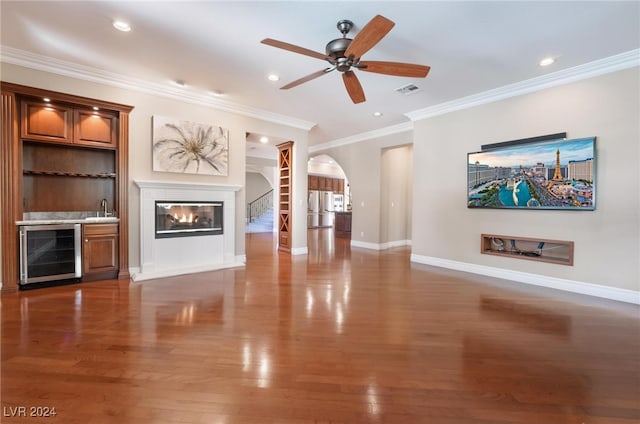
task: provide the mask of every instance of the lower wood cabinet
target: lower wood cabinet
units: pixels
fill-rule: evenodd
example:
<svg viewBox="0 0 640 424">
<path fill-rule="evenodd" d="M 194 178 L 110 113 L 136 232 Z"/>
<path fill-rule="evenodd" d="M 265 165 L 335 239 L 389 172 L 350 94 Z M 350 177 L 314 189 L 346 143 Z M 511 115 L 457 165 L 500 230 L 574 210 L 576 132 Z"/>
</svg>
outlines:
<svg viewBox="0 0 640 424">
<path fill-rule="evenodd" d="M 83 224 L 83 273 L 82 280 L 86 281 L 117 278 L 119 261 L 118 254 L 118 224 Z"/>
<path fill-rule="evenodd" d="M 352 212 L 335 212 L 335 236 L 340 237 L 345 237 L 350 238 L 351 236 L 352 216 Z"/>
</svg>

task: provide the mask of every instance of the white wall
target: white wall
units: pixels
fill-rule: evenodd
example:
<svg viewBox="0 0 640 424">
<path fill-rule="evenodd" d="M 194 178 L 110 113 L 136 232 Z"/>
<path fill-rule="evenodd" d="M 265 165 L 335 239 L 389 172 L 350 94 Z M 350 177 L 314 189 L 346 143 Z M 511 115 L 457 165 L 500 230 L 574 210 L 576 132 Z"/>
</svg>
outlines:
<svg viewBox="0 0 640 424">
<path fill-rule="evenodd" d="M 640 76 L 639 67 L 625 70 L 473 108 L 414 122 L 414 165 L 413 254 L 422 257 L 505 269 L 555 278 L 635 291 L 640 291 L 640 221 L 639 214 Z M 466 208 L 466 153 L 479 150 L 482 144 L 555 133 L 564 132 L 571 138 L 597 136 L 596 168 L 596 211 L 517 210 L 480 210 Z M 575 241 L 575 266 L 567 266 L 485 255 L 480 254 L 480 233 L 535 237 Z"/>
<path fill-rule="evenodd" d="M 380 185 L 381 193 L 380 243 L 386 246 L 398 246 L 410 244 L 411 234 L 411 224 L 413 175 L 412 171 L 413 157 L 411 144 L 398 147 L 382 149 L 381 167 L 382 165 Z"/>
<path fill-rule="evenodd" d="M 1 69 L 2 80 L 13 83 L 134 106 L 130 116 L 129 139 L 129 256 L 131 268 L 139 266 L 139 192 L 133 180 L 148 180 L 239 185 L 244 187 L 245 173 L 246 132 L 265 133 L 284 139 L 293 140 L 302 159 L 297 161 L 303 163 L 302 173 L 299 169 L 295 177 L 304 181 L 304 192 L 295 191 L 294 195 L 306 202 L 306 181 L 307 131 L 220 110 L 207 106 L 115 87 L 8 64 L 2 62 Z M 219 125 L 229 129 L 229 175 L 225 177 L 156 172 L 152 171 L 151 120 L 152 115 L 158 115 Z M 294 210 L 294 221 L 300 223 L 294 226 L 294 247 L 306 249 L 306 204 L 304 210 Z M 246 193 L 243 188 L 236 194 L 236 223 L 244 223 Z M 243 225 L 236 225 L 235 248 L 237 256 L 245 255 L 245 229 Z"/>
<path fill-rule="evenodd" d="M 273 189 L 270 182 L 261 174 L 256 172 L 246 172 L 246 204 L 250 203 L 266 193 L 268 191 Z"/>
<path fill-rule="evenodd" d="M 314 154 L 326 154 L 332 157 L 344 171 L 346 177 L 349 183 L 352 194 L 352 244 L 377 249 L 385 247 L 384 243 L 391 240 L 383 240 L 380 233 L 382 220 L 381 215 L 383 208 L 382 203 L 391 196 L 388 192 L 391 188 L 381 183 L 383 170 L 383 149 L 406 145 L 412 143 L 412 135 L 410 131 L 406 131 L 351 144 L 319 150 Z M 405 179 L 410 191 L 411 182 Z"/>
</svg>

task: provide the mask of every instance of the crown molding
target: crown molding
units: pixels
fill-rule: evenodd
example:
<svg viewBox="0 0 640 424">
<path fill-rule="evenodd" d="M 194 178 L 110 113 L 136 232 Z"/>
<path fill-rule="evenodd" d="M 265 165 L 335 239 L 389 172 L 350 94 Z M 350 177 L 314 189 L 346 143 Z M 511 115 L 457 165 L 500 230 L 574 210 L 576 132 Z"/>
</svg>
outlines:
<svg viewBox="0 0 640 424">
<path fill-rule="evenodd" d="M 404 114 L 412 121 L 420 120 L 446 114 L 455 111 L 466 109 L 485 104 L 574 82 L 633 67 L 640 66 L 640 48 L 623 53 L 545 75 L 479 93 Z"/>
<path fill-rule="evenodd" d="M 6 46 L 0 44 L 0 61 L 6 63 L 96 83 L 104 84 L 120 88 L 169 98 L 193 104 L 211 107 L 224 111 L 238 114 L 274 123 L 309 131 L 316 123 L 279 114 L 213 97 L 207 94 L 195 93 L 176 87 L 172 87 L 103 70 L 41 55 Z"/>
<path fill-rule="evenodd" d="M 330 148 L 338 147 L 404 131 L 412 130 L 414 121 L 425 119 L 509 98 L 605 74 L 633 67 L 640 66 L 640 49 L 637 49 L 542 76 L 479 93 L 403 114 L 413 122 L 406 124 L 400 124 L 331 141 L 310 147 L 308 151 L 312 153 Z"/>
<path fill-rule="evenodd" d="M 379 137 L 405 132 L 413 130 L 413 122 L 405 122 L 403 123 L 354 135 L 309 147 L 309 153 L 313 153 L 330 148 L 338 147 L 359 142 L 373 139 Z"/>
</svg>

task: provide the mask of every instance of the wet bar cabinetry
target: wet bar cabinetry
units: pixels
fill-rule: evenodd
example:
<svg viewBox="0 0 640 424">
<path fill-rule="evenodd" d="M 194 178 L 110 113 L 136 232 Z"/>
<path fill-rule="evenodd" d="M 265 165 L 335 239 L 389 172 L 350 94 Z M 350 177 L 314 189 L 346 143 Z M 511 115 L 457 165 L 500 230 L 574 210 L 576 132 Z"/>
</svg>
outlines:
<svg viewBox="0 0 640 424">
<path fill-rule="evenodd" d="M 22 141 L 23 159 L 23 212 L 80 211 L 99 211 L 101 199 L 106 199 L 109 210 L 120 212 L 116 206 L 116 150 L 95 149 L 43 142 L 34 142 L 26 139 Z"/>
<path fill-rule="evenodd" d="M 115 149 L 117 145 L 117 132 L 118 124 L 117 113 L 110 111 L 102 111 L 98 108 L 74 107 L 62 104 L 55 104 L 51 102 L 21 100 L 21 139 L 28 140 L 72 144 Z"/>
<path fill-rule="evenodd" d="M 3 292 L 17 289 L 18 273 L 16 267 L 18 251 L 13 235 L 17 234 L 16 221 L 21 221 L 27 212 L 51 212 L 100 211 L 102 199 L 106 199 L 108 210 L 120 219 L 115 224 L 84 224 L 86 233 L 83 256 L 85 260 L 83 267 L 88 279 L 117 277 L 128 278 L 128 130 L 130 106 L 2 82 L 2 150 L 0 160 L 3 160 L 1 206 L 2 212 L 2 268 Z"/>
<path fill-rule="evenodd" d="M 99 279 L 112 279 L 116 277 L 118 272 L 118 224 L 83 224 L 82 236 L 83 264 L 83 271 L 82 280 L 87 281 Z"/>
</svg>

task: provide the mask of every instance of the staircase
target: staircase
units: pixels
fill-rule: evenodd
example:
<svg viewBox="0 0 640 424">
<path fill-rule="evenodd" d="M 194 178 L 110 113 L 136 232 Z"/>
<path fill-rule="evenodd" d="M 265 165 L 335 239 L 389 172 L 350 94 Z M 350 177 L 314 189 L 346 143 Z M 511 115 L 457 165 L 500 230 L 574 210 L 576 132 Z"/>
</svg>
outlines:
<svg viewBox="0 0 640 424">
<path fill-rule="evenodd" d="M 273 207 L 269 207 L 266 211 L 256 218 L 251 222 L 246 225 L 246 233 L 274 232 L 274 212 Z"/>
</svg>

